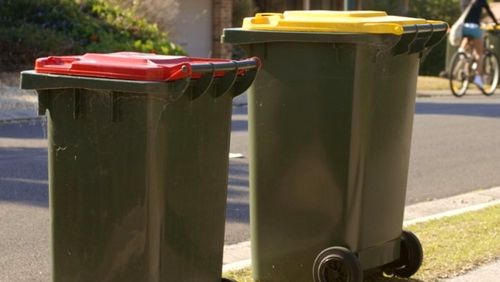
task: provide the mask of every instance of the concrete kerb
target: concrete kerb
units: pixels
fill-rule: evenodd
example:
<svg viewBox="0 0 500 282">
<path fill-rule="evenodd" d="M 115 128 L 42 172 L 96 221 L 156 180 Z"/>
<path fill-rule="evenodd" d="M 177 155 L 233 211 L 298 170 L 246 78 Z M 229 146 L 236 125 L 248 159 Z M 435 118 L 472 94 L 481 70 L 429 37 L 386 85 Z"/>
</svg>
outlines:
<svg viewBox="0 0 500 282">
<path fill-rule="evenodd" d="M 419 203 L 405 207 L 405 219 L 403 225 L 405 226 L 428 221 L 457 215 L 486 208 L 495 205 L 500 204 L 500 187 L 495 187 L 490 189 L 480 190 L 468 193 L 437 200 Z M 251 249 L 250 242 L 246 241 L 237 244 L 225 246 L 224 251 L 224 261 L 223 272 L 240 270 L 251 266 Z"/>
</svg>

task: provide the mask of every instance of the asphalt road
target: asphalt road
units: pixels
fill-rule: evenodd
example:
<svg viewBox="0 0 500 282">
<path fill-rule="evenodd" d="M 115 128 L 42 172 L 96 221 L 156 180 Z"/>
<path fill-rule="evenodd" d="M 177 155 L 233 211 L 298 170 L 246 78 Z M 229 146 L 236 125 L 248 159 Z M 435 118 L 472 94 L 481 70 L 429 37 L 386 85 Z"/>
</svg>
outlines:
<svg viewBox="0 0 500 282">
<path fill-rule="evenodd" d="M 500 112 L 500 95 L 492 97 L 473 96 L 460 99 L 451 97 L 418 99 L 415 119 L 411 159 L 407 193 L 407 204 L 451 196 L 469 191 L 500 185 Z M 48 204 L 47 181 L 47 155 L 45 122 L 37 121 L 14 123 L 0 123 L 0 227 L 0 281 L 49 281 L 49 230 L 50 226 Z M 248 217 L 248 187 L 247 106 L 238 106 L 234 109 L 231 152 L 244 154 L 245 158 L 230 160 L 226 244 L 249 240 Z"/>
</svg>

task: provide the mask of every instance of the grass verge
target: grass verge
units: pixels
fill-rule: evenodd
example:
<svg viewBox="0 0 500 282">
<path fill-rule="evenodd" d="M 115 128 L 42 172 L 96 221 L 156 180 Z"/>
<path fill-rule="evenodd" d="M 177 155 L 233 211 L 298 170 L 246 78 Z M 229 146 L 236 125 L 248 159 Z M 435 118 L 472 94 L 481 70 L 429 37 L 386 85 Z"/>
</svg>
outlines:
<svg viewBox="0 0 500 282">
<path fill-rule="evenodd" d="M 425 76 L 419 76 L 417 82 L 417 91 L 434 90 L 450 90 L 449 82 L 448 79 L 443 78 L 439 77 Z"/>
<path fill-rule="evenodd" d="M 388 277 L 367 277 L 366 281 L 375 282 L 416 281 L 436 281 L 440 279 L 452 277 L 463 274 L 481 265 L 500 258 L 500 204 L 478 211 L 471 212 L 456 216 L 448 217 L 408 226 L 407 229 L 413 231 L 420 239 L 424 248 L 424 262 L 418 273 L 410 280 Z M 244 269 L 240 271 L 224 273 L 224 277 L 235 279 L 239 282 L 252 282 L 251 269 Z"/>
</svg>

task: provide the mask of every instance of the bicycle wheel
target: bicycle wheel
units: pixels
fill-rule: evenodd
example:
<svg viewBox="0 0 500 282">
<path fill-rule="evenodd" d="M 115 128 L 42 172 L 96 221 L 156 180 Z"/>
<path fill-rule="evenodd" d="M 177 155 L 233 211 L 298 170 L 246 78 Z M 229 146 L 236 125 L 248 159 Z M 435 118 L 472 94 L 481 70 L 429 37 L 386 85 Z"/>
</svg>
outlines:
<svg viewBox="0 0 500 282">
<path fill-rule="evenodd" d="M 492 53 L 487 51 L 482 58 L 482 75 L 481 75 L 483 82 L 483 86 L 481 90 L 483 94 L 488 96 L 494 94 L 499 81 L 499 74 L 500 72 L 499 67 L 499 63 L 497 57 Z"/>
<path fill-rule="evenodd" d="M 467 54 L 463 52 L 458 52 L 454 54 L 451 60 L 449 71 L 449 75 L 450 87 L 453 95 L 457 97 L 461 97 L 465 94 L 469 84 L 470 71 L 469 64 L 469 59 Z"/>
</svg>

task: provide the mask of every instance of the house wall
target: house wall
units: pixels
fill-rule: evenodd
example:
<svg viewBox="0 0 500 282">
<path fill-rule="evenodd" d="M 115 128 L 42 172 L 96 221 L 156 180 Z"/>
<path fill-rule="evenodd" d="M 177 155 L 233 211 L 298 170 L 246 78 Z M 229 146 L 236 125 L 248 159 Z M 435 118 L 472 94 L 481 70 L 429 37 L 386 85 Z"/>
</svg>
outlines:
<svg viewBox="0 0 500 282">
<path fill-rule="evenodd" d="M 210 57 L 212 54 L 212 40 L 213 34 L 212 30 L 213 20 L 212 22 L 213 9 L 212 0 L 179 0 L 179 11 L 174 21 L 172 21 L 169 33 L 170 38 L 175 42 L 183 47 L 187 51 L 190 56 L 203 57 Z"/>
</svg>

